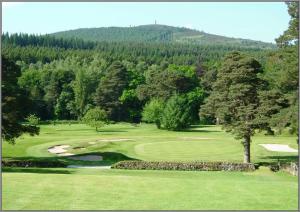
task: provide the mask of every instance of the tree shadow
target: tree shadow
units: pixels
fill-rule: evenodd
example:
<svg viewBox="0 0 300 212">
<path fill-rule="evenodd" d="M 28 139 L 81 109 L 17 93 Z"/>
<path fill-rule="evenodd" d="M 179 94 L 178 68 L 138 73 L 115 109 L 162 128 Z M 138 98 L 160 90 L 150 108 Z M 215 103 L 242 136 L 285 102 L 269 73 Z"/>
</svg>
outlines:
<svg viewBox="0 0 300 212">
<path fill-rule="evenodd" d="M 20 167 L 2 167 L 2 172 L 7 172 L 14 173 L 12 172 L 23 173 L 30 173 L 47 174 L 70 174 L 74 172 L 74 171 L 58 169 L 42 168 L 32 167 L 28 168 Z"/>
<path fill-rule="evenodd" d="M 70 158 L 71 156 L 67 156 L 55 157 L 57 156 L 49 157 L 20 157 L 2 158 L 2 165 L 3 171 L 8 171 L 13 172 L 12 169 L 21 170 L 27 170 L 32 173 L 36 172 L 39 173 L 45 172 L 50 173 L 56 173 L 56 170 L 45 170 L 48 168 L 65 168 L 69 165 L 95 166 L 108 166 L 120 161 L 129 160 L 137 160 L 137 159 L 129 157 L 121 153 L 117 152 L 89 152 L 87 153 L 77 154 L 72 156 L 77 156 L 97 155 L 102 156 L 103 160 L 96 161 L 92 161 L 76 160 Z M 58 170 L 57 173 L 63 173 L 62 171 Z M 8 164 L 13 163 L 10 165 Z"/>
<path fill-rule="evenodd" d="M 76 156 L 77 156 L 98 155 L 103 157 L 103 160 L 101 161 L 86 161 L 74 160 L 70 158 L 66 157 L 65 157 L 68 161 L 68 165 L 89 165 L 106 166 L 111 165 L 120 161 L 129 160 L 137 160 L 139 159 L 132 158 L 125 155 L 121 153 L 117 152 L 87 152 L 89 153 L 76 154 Z"/>
<path fill-rule="evenodd" d="M 198 132 L 209 133 L 212 132 L 210 133 L 216 132 L 220 132 L 222 131 L 212 130 L 208 130 L 196 129 L 192 129 L 188 128 L 190 129 L 186 129 L 178 131 L 179 132 Z"/>
<path fill-rule="evenodd" d="M 194 129 L 192 128 L 205 128 L 214 127 L 217 125 L 192 125 L 188 128 Z"/>
<path fill-rule="evenodd" d="M 278 162 L 283 163 L 298 162 L 299 157 L 296 155 L 294 156 L 271 156 L 261 157 L 261 159 L 268 159 L 272 161 L 264 162 L 257 162 L 256 164 L 260 165 L 261 166 L 267 166 L 277 164 Z"/>
</svg>

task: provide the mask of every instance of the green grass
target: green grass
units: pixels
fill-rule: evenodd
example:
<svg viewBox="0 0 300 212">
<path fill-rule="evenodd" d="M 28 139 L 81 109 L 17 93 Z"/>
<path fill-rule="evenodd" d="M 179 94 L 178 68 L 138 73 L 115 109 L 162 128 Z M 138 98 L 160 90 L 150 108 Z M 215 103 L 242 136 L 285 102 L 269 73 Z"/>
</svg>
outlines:
<svg viewBox="0 0 300 212">
<path fill-rule="evenodd" d="M 298 178 L 283 172 L 272 172 L 266 167 L 261 167 L 252 173 L 240 172 L 205 172 L 183 171 L 145 171 L 123 170 L 72 169 L 64 168 L 4 168 L 2 177 L 2 202 L 4 210 L 33 209 L 47 210 L 104 209 L 159 209 L 164 210 L 187 209 L 214 209 L 241 210 L 278 209 L 285 210 L 292 209 L 297 210 L 298 201 Z M 3 159 L 62 160 L 70 164 L 106 165 L 125 159 L 180 161 L 193 161 L 197 160 L 210 161 L 230 161 L 241 162 L 243 158 L 242 145 L 229 134 L 224 132 L 217 126 L 196 126 L 188 130 L 180 132 L 174 132 L 159 130 L 154 126 L 149 124 L 143 124 L 136 126 L 124 123 L 105 126 L 99 133 L 87 126 L 79 124 L 42 125 L 40 135 L 33 137 L 25 135 L 18 139 L 15 145 L 3 143 Z M 278 136 L 266 136 L 259 134 L 253 137 L 251 149 L 252 153 L 252 161 L 256 163 L 270 163 L 278 160 L 285 161 L 297 160 L 297 153 L 277 153 L 268 151 L 257 144 L 264 143 L 275 143 L 288 144 L 292 147 L 297 148 L 296 137 L 285 134 Z M 104 162 L 82 162 L 56 156 L 48 152 L 47 148 L 59 144 L 68 144 L 72 147 L 69 151 L 79 154 L 98 154 L 103 156 Z M 99 142 L 100 139 L 132 139 L 128 141 Z M 85 150 L 74 150 L 73 147 L 85 147 Z M 97 142 L 92 145 L 88 142 Z"/>
<path fill-rule="evenodd" d="M 195 172 L 173 171 L 140 171 L 118 170 L 70 170 L 70 173 L 59 173 L 59 169 L 52 169 L 52 173 L 25 173 L 20 170 L 17 172 L 5 172 L 3 175 L 3 209 L 7 210 L 12 209 L 16 210 L 29 209 L 52 210 L 77 210 L 84 209 L 88 210 L 111 209 L 154 209 L 166 210 L 185 209 L 226 209 L 230 210 L 255 209 L 278 209 L 285 210 L 297 208 L 297 178 L 281 172 L 273 173 L 269 170 L 265 168 L 251 173 L 233 172 Z M 57 170 L 56 174 L 53 170 Z"/>
<path fill-rule="evenodd" d="M 49 153 L 47 149 L 52 146 L 60 144 L 68 144 L 74 147 L 84 147 L 87 149 L 81 150 L 71 150 L 71 152 L 78 154 L 88 153 L 92 152 L 96 154 L 106 154 L 106 159 L 114 162 L 120 159 L 133 158 L 131 159 L 149 160 L 190 161 L 194 160 L 213 161 L 229 161 L 242 162 L 243 158 L 243 148 L 239 141 L 235 140 L 232 135 L 224 132 L 217 126 L 205 126 L 201 127 L 197 126 L 186 131 L 178 132 L 159 130 L 153 125 L 143 124 L 136 127 L 130 124 L 123 123 L 106 126 L 98 132 L 91 128 L 81 124 L 65 125 L 41 125 L 41 135 L 35 137 L 31 137 L 26 135 L 17 140 L 16 145 L 3 144 L 3 158 L 58 158 L 54 155 Z M 251 152 L 252 162 L 273 162 L 279 160 L 284 161 L 297 160 L 297 153 L 286 153 L 272 152 L 268 151 L 258 144 L 263 143 L 275 143 L 288 144 L 292 147 L 297 148 L 296 137 L 286 134 L 279 136 L 265 136 L 261 133 L 252 138 Z M 102 139 L 132 139 L 128 141 L 102 142 L 96 141 Z M 115 153 L 111 159 L 108 153 Z M 92 146 L 89 142 L 96 142 Z M 79 163 L 75 161 L 70 161 L 73 163 Z"/>
</svg>

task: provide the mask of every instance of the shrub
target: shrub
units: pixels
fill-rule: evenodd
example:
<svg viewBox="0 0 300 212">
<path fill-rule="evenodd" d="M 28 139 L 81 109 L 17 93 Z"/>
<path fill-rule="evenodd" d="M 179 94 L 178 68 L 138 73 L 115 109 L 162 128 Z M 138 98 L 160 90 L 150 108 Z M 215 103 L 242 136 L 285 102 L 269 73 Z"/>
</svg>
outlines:
<svg viewBox="0 0 300 212">
<path fill-rule="evenodd" d="M 253 164 L 249 163 L 243 163 L 221 162 L 202 162 L 198 161 L 194 162 L 158 162 L 138 161 L 120 161 L 119 163 L 113 164 L 111 168 L 118 169 L 124 169 L 147 170 L 171 170 L 194 171 L 253 171 L 255 170 L 255 166 Z"/>
<path fill-rule="evenodd" d="M 96 131 L 98 131 L 98 128 L 102 127 L 108 122 L 107 118 L 107 114 L 104 110 L 99 107 L 96 107 L 92 109 L 89 109 L 83 118 L 82 121 L 88 125 L 96 128 Z"/>
<path fill-rule="evenodd" d="M 50 167 L 64 167 L 68 166 L 64 163 L 59 161 L 41 161 L 23 160 L 2 160 L 1 163 L 2 163 L 2 167 L 43 167 L 45 168 Z"/>
<path fill-rule="evenodd" d="M 143 110 L 142 115 L 142 120 L 149 123 L 155 123 L 158 129 L 159 127 L 160 129 L 160 122 L 162 114 L 163 108 L 163 102 L 160 100 L 156 99 L 152 99 L 149 103 L 146 104 Z"/>
<path fill-rule="evenodd" d="M 161 123 L 162 128 L 169 130 L 181 130 L 189 127 L 191 123 L 191 108 L 187 98 L 184 97 L 186 96 L 174 94 L 169 100 L 168 100 L 162 114 Z"/>
<path fill-rule="evenodd" d="M 33 114 L 30 114 L 29 116 L 25 118 L 26 120 L 26 122 L 27 120 L 29 124 L 35 126 L 39 124 L 40 120 L 40 118 Z"/>
</svg>

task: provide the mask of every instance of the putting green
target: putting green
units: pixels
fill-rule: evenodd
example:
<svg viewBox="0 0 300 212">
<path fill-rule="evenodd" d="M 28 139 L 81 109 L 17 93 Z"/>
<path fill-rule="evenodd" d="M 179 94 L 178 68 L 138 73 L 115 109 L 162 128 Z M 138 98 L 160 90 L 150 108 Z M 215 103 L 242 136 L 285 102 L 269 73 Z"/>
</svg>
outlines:
<svg viewBox="0 0 300 212">
<path fill-rule="evenodd" d="M 239 161 L 241 160 L 236 158 L 238 157 L 242 158 L 242 146 L 237 145 L 232 142 L 227 142 L 227 145 L 222 144 L 222 141 L 216 140 L 201 140 L 197 141 L 194 140 L 190 141 L 175 141 L 157 142 L 141 144 L 135 145 L 135 151 L 138 157 L 145 160 L 169 160 L 174 161 L 178 160 L 189 161 L 197 160 L 214 161 L 218 160 L 227 161 Z M 217 151 L 213 148 L 218 146 L 222 146 L 222 151 Z"/>
</svg>

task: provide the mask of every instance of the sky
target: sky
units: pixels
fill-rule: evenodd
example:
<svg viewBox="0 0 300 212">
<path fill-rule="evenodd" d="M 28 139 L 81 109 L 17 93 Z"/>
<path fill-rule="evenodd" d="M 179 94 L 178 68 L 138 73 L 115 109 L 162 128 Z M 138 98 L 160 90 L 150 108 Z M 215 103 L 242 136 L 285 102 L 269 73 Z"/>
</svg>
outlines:
<svg viewBox="0 0 300 212">
<path fill-rule="evenodd" d="M 32 2 L 6 3 L 4 2 L 2 6 L 2 32 L 7 32 L 12 33 L 21 32 L 33 34 L 44 34 L 73 29 L 82 28 L 117 26 L 123 27 L 153 24 L 156 20 L 158 24 L 191 28 L 209 33 L 231 37 L 257 40 L 275 43 L 274 39 L 278 37 L 287 29 L 290 18 L 287 11 L 287 6 L 282 2 L 254 2 L 250 3 L 242 2 L 237 3 L 231 2 L 215 2 L 211 3 L 205 2 L 171 2 L 141 2 L 137 3 L 131 2 L 124 3 L 116 2 L 70 2 L 66 3 L 58 2 Z"/>
</svg>

